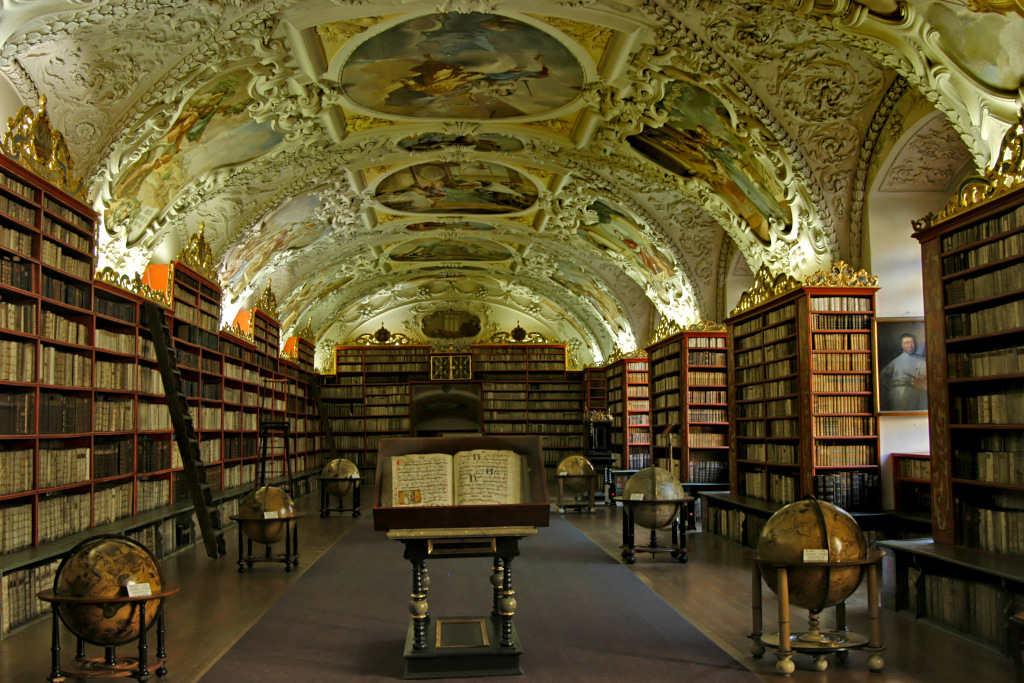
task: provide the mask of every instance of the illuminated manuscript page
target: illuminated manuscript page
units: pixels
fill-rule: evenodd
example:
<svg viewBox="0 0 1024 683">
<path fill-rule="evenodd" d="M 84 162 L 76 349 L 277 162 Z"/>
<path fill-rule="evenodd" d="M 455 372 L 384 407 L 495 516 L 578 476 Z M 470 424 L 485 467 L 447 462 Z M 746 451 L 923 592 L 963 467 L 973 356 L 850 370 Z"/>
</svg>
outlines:
<svg viewBox="0 0 1024 683">
<path fill-rule="evenodd" d="M 452 496 L 453 488 L 452 458 L 451 454 L 435 453 L 392 456 L 392 506 L 443 506 L 453 504 Z"/>
<path fill-rule="evenodd" d="M 454 457 L 455 471 L 455 505 L 489 505 L 521 502 L 522 480 L 522 456 L 512 451 L 503 451 L 478 449 L 456 453 Z"/>
</svg>

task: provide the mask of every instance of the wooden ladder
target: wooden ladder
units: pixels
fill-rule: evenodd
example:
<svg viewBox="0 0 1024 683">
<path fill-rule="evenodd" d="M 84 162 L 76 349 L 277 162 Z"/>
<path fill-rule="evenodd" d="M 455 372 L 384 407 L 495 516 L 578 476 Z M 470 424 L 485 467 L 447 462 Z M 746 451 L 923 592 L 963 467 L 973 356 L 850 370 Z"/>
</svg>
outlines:
<svg viewBox="0 0 1024 683">
<path fill-rule="evenodd" d="M 224 534 L 219 511 L 213 501 L 210 484 L 206 480 L 206 470 L 202 465 L 199 448 L 186 396 L 182 389 L 181 373 L 177 365 L 177 352 L 172 346 L 171 335 L 164 309 L 151 301 L 144 303 L 146 325 L 151 332 L 176 440 L 180 451 L 185 479 L 194 508 L 208 556 L 216 560 L 226 554 Z"/>
</svg>

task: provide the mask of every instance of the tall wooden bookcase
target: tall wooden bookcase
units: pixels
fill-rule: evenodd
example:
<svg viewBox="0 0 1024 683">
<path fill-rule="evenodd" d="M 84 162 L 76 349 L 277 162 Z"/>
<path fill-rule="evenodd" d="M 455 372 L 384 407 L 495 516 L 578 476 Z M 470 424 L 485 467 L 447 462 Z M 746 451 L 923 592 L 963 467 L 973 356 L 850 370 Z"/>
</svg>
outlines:
<svg viewBox="0 0 1024 683">
<path fill-rule="evenodd" d="M 952 544 L 1005 556 L 1024 558 L 1024 465 L 1024 391 L 1020 388 L 1024 370 L 1024 296 L 1024 185 L 944 219 L 935 220 L 914 235 L 921 242 L 925 298 L 925 320 L 931 462 L 933 539 L 938 543 Z"/>
<path fill-rule="evenodd" d="M 771 278 L 764 268 L 728 322 L 730 486 L 734 493 L 776 504 L 788 503 L 810 494 L 850 510 L 867 511 L 880 508 L 877 414 L 874 396 L 874 351 L 873 330 L 875 279 L 840 262 L 829 272 L 820 271 L 801 284 L 790 278 Z"/>
<path fill-rule="evenodd" d="M 648 346 L 651 412 L 652 454 L 655 464 L 675 473 L 682 482 L 727 485 L 729 481 L 727 392 L 726 387 L 726 331 L 724 325 L 710 323 L 694 325 Z"/>
<path fill-rule="evenodd" d="M 648 359 L 641 356 L 633 356 L 616 360 L 605 368 L 607 384 L 608 410 L 612 418 L 611 445 L 619 454 L 619 469 L 636 470 L 652 465 Z"/>
</svg>

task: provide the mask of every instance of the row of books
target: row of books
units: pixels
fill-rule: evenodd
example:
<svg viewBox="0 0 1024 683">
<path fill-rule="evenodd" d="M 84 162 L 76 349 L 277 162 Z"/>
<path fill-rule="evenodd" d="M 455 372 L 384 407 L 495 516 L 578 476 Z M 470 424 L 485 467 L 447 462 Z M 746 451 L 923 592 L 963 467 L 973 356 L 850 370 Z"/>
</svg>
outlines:
<svg viewBox="0 0 1024 683">
<path fill-rule="evenodd" d="M 816 312 L 827 311 L 852 312 L 867 312 L 872 310 L 872 299 L 867 297 L 843 296 L 814 296 L 809 298 L 809 309 Z"/>
<path fill-rule="evenodd" d="M 978 241 L 1017 229 L 1020 226 L 1024 226 L 1024 206 L 1019 206 L 1013 210 L 987 220 L 978 222 L 943 237 L 942 242 L 943 251 L 950 251 L 964 247 Z"/>
<path fill-rule="evenodd" d="M 831 471 L 814 475 L 815 496 L 822 500 L 829 502 L 850 511 L 873 510 L 880 508 L 881 495 L 880 478 L 878 474 L 859 471 Z"/>
<path fill-rule="evenodd" d="M 1024 373 L 1024 346 L 1013 346 L 1013 347 L 968 353 L 952 352 L 947 354 L 948 371 L 951 378 L 965 378 Z"/>
<path fill-rule="evenodd" d="M 815 465 L 819 467 L 844 466 L 872 466 L 877 464 L 876 449 L 873 443 L 862 444 L 839 442 L 835 443 L 818 443 L 815 450 Z"/>
<path fill-rule="evenodd" d="M 7 300 L 0 294 L 0 328 L 34 335 L 36 331 L 36 305 L 32 302 L 22 302 Z"/>
<path fill-rule="evenodd" d="M 871 326 L 872 316 L 859 314 L 811 314 L 811 330 L 870 330 Z"/>
<path fill-rule="evenodd" d="M 967 634 L 976 636 L 1003 649 L 1006 645 L 1006 630 L 1007 609 L 1015 600 L 1001 585 L 936 574 L 924 575 L 924 595 L 923 616 Z M 920 569 L 908 568 L 914 582 L 919 581 Z M 1017 612 L 1016 607 L 1011 612 Z M 912 595 L 917 591 L 911 590 Z"/>
<path fill-rule="evenodd" d="M 5 635 L 49 611 L 50 605 L 38 599 L 37 595 L 40 591 L 52 588 L 61 559 L 57 559 L 33 567 L 15 570 L 4 574 L 0 580 L 0 600 L 3 608 L 0 612 L 0 633 Z"/>
<path fill-rule="evenodd" d="M 1024 263 L 1018 262 L 1010 266 L 973 277 L 958 279 L 946 284 L 945 289 L 947 306 L 990 297 L 1024 288 Z"/>
<path fill-rule="evenodd" d="M 812 371 L 817 372 L 848 372 L 852 371 L 867 372 L 871 371 L 871 354 L 866 353 L 839 354 L 835 353 L 812 353 Z"/>
<path fill-rule="evenodd" d="M 1016 329 L 1024 326 L 1024 300 L 1016 300 L 1000 305 L 969 312 L 947 314 L 945 318 L 945 328 L 947 338 L 953 339 L 975 335 L 992 334 Z"/>
<path fill-rule="evenodd" d="M 952 397 L 952 422 L 963 424 L 1020 424 L 1024 418 L 1024 393 L 1015 388 L 1006 389 L 996 393 L 974 396 L 957 395 Z"/>
</svg>

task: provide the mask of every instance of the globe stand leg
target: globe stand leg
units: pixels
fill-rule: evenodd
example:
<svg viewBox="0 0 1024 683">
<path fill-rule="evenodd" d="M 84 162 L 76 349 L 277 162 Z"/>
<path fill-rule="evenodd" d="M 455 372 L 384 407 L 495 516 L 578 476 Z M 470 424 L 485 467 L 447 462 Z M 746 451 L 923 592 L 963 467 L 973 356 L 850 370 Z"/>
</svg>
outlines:
<svg viewBox="0 0 1024 683">
<path fill-rule="evenodd" d="M 361 516 L 360 489 L 360 481 L 353 481 L 353 518 L 357 518 Z"/>
<path fill-rule="evenodd" d="M 52 629 L 51 652 L 51 672 L 47 679 L 52 683 L 62 682 L 66 679 L 62 674 L 61 669 L 60 654 L 61 652 L 59 622 L 57 604 L 52 604 Z"/>
<path fill-rule="evenodd" d="M 103 663 L 105 666 L 112 667 L 117 664 L 116 657 L 116 652 L 114 647 L 110 646 L 106 646 L 104 649 L 104 659 Z"/>
<path fill-rule="evenodd" d="M 138 603 L 139 609 L 140 627 L 138 651 L 138 664 L 137 675 L 140 681 L 144 681 L 148 679 L 149 675 L 147 655 L 148 655 L 147 633 L 145 609 L 145 600 Z"/>
<path fill-rule="evenodd" d="M 292 568 L 292 539 L 294 532 L 292 528 L 293 525 L 286 521 L 285 524 L 285 555 L 284 557 L 285 571 L 290 572 Z M 267 547 L 267 556 L 270 557 L 270 544 Z"/>
<path fill-rule="evenodd" d="M 873 672 L 880 672 L 884 665 L 884 660 L 880 654 L 884 647 L 881 641 L 880 606 L 879 599 L 878 568 L 877 564 L 872 564 L 867 567 L 869 623 L 869 633 L 868 642 L 864 649 L 873 653 L 868 660 L 868 667 Z"/>
<path fill-rule="evenodd" d="M 162 603 L 157 618 L 157 657 L 160 661 L 160 665 L 155 672 L 157 676 L 164 677 L 167 673 L 167 669 L 165 663 L 166 659 L 164 609 Z"/>
<path fill-rule="evenodd" d="M 76 659 L 81 660 L 85 659 L 85 641 L 80 637 L 76 637 Z"/>
<path fill-rule="evenodd" d="M 776 653 L 778 660 L 776 664 L 776 671 L 783 676 L 790 676 L 795 670 L 795 664 L 792 659 L 794 653 L 791 647 L 788 571 L 787 567 L 780 567 L 778 571 L 778 585 L 777 589 L 778 601 L 779 647 Z"/>
<path fill-rule="evenodd" d="M 238 531 L 238 573 L 243 574 L 246 572 L 246 565 L 244 557 L 244 535 L 240 525 Z"/>
<path fill-rule="evenodd" d="M 761 639 L 763 632 L 763 617 L 762 598 L 761 577 L 760 566 L 754 561 L 752 572 L 751 598 L 752 606 L 752 631 L 748 637 L 752 640 L 751 649 L 751 653 L 754 658 L 760 659 L 764 654 L 765 650 L 765 646 Z"/>
<path fill-rule="evenodd" d="M 563 503 L 564 497 L 564 478 L 558 478 L 558 486 L 557 505 L 559 514 L 565 514 L 565 507 Z"/>
</svg>

